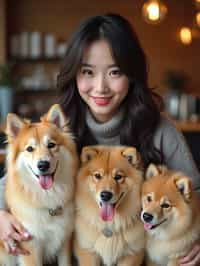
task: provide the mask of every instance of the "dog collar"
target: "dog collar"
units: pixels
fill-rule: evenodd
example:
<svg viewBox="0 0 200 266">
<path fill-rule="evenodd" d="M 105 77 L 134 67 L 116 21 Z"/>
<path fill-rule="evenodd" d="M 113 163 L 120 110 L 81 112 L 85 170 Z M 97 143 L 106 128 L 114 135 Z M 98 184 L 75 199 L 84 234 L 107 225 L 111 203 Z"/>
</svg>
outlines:
<svg viewBox="0 0 200 266">
<path fill-rule="evenodd" d="M 110 228 L 107 226 L 106 226 L 101 230 L 103 231 L 101 231 L 104 236 L 108 238 L 112 237 L 115 232 Z M 135 223 L 135 218 L 131 217 L 132 222 Z M 137 220 L 139 218 L 140 220 L 140 216 L 136 215 Z"/>
<path fill-rule="evenodd" d="M 57 216 L 62 215 L 63 211 L 63 207 L 62 206 L 58 206 L 54 209 L 50 208 L 49 210 L 48 208 L 49 215 L 52 216 Z"/>
<path fill-rule="evenodd" d="M 108 238 L 112 237 L 113 236 L 113 232 L 110 228 L 106 227 L 102 230 L 103 235 Z"/>
</svg>

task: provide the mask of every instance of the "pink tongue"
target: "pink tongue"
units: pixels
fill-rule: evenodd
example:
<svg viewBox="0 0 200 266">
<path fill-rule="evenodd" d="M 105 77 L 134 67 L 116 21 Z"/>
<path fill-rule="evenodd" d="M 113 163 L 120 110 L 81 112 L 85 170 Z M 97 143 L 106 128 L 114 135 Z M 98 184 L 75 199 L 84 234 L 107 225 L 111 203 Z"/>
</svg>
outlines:
<svg viewBox="0 0 200 266">
<path fill-rule="evenodd" d="M 103 203 L 102 202 L 102 206 L 100 212 L 101 218 L 105 221 L 112 221 L 112 220 L 114 216 L 114 212 L 115 212 L 113 204 Z"/>
<path fill-rule="evenodd" d="M 153 225 L 149 223 L 144 223 L 144 229 L 146 230 L 150 230 L 151 229 Z"/>
<path fill-rule="evenodd" d="M 49 175 L 45 175 L 47 176 L 39 176 L 39 182 L 42 188 L 46 190 L 51 188 L 53 184 L 53 176 Z"/>
</svg>

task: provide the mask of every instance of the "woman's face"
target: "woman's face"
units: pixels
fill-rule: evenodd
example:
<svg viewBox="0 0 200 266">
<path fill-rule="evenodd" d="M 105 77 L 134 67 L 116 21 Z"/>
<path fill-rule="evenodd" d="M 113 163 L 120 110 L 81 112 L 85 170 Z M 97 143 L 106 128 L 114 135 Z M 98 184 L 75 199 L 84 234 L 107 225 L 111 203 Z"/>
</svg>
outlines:
<svg viewBox="0 0 200 266">
<path fill-rule="evenodd" d="M 120 69 L 116 64 L 112 56 L 108 43 L 104 40 L 99 40 L 92 43 L 84 52 L 82 63 L 76 78 L 79 93 L 83 100 L 88 106 L 91 112 L 97 121 L 101 122 L 105 122 L 111 119 L 113 115 L 117 112 L 119 107 L 123 100 L 126 96 L 128 92 L 129 82 L 127 77 L 125 74 L 121 73 Z"/>
</svg>

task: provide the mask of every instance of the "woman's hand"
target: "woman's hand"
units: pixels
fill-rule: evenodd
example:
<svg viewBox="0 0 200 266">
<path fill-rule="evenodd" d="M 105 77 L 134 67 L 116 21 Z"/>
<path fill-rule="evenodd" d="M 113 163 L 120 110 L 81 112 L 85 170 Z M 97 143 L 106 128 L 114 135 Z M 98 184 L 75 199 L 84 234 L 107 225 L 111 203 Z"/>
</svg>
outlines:
<svg viewBox="0 0 200 266">
<path fill-rule="evenodd" d="M 200 245 L 198 244 L 196 244 L 192 249 L 187 255 L 187 256 L 184 257 L 179 260 L 180 266 L 196 266 L 200 265 Z"/>
<path fill-rule="evenodd" d="M 13 215 L 8 212 L 4 210 L 0 210 L 0 238 L 3 242 L 5 248 L 7 252 L 13 254 L 13 255 L 17 255 L 22 254 L 27 255 L 30 253 L 26 250 L 25 250 L 18 245 L 19 242 L 29 240 L 31 239 L 31 236 L 24 228 L 15 218 Z"/>
</svg>

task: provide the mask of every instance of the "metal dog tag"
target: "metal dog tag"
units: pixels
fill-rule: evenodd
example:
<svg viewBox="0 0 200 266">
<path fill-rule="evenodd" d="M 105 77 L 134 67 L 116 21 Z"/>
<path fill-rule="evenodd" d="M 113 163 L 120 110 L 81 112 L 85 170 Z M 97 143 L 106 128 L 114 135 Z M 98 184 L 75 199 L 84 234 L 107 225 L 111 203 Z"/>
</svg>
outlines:
<svg viewBox="0 0 200 266">
<path fill-rule="evenodd" d="M 62 214 L 63 213 L 63 209 L 62 206 L 59 206 L 55 209 L 49 209 L 49 214 L 52 216 L 57 216 Z"/>
<path fill-rule="evenodd" d="M 106 227 L 102 230 L 102 234 L 103 233 L 105 237 L 109 238 L 113 236 L 113 234 L 112 230 Z"/>
</svg>

